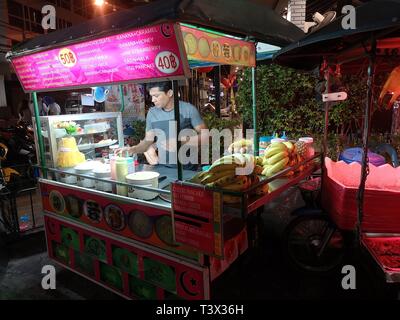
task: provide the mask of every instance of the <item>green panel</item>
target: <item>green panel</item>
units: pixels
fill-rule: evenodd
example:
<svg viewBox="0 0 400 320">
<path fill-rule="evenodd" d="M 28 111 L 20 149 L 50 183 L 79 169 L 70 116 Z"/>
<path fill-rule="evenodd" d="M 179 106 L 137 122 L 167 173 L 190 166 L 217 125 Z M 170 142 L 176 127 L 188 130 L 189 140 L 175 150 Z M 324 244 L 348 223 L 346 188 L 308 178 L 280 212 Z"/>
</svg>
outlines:
<svg viewBox="0 0 400 320">
<path fill-rule="evenodd" d="M 52 242 L 53 253 L 55 257 L 55 258 L 59 260 L 65 264 L 68 265 L 70 264 L 70 259 L 69 248 L 66 246 L 62 244 L 59 244 L 53 241 Z"/>
<path fill-rule="evenodd" d="M 106 254 L 106 246 L 104 241 L 96 238 L 94 237 L 85 236 L 85 252 L 94 256 L 101 260 L 106 262 L 107 261 Z"/>
<path fill-rule="evenodd" d="M 141 299 L 153 300 L 157 299 L 156 291 L 156 287 L 142 280 L 132 276 L 129 276 L 129 278 L 130 294 L 136 298 Z"/>
<path fill-rule="evenodd" d="M 167 290 L 174 292 L 176 291 L 176 276 L 174 268 L 160 262 L 153 260 L 149 258 L 144 258 L 144 279 L 157 285 Z"/>
<path fill-rule="evenodd" d="M 81 252 L 75 251 L 75 266 L 77 270 L 87 274 L 91 276 L 94 276 L 94 258 Z"/>
<path fill-rule="evenodd" d="M 113 258 L 113 265 L 123 271 L 136 276 L 138 275 L 138 262 L 137 255 L 133 253 L 126 249 L 120 248 L 113 248 L 112 254 Z"/>
<path fill-rule="evenodd" d="M 122 286 L 123 288 L 122 281 L 122 276 L 121 272 L 117 269 L 113 267 L 103 263 L 100 263 L 100 279 L 105 283 L 109 285 L 122 291 Z"/>
<path fill-rule="evenodd" d="M 74 248 L 74 249 L 78 250 L 80 249 L 80 245 L 79 236 L 77 232 L 72 229 L 65 227 L 61 227 L 61 241 L 65 246 Z"/>
</svg>

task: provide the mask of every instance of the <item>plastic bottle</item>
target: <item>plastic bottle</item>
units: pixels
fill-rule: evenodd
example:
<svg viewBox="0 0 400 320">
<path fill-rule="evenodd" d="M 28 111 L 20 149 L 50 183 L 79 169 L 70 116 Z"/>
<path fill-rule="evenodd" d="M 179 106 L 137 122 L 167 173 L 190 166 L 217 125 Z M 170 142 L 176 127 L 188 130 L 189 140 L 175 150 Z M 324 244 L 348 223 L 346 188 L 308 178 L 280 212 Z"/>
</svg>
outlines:
<svg viewBox="0 0 400 320">
<path fill-rule="evenodd" d="M 29 229 L 30 227 L 30 219 L 28 215 L 24 215 L 20 217 L 20 221 L 19 226 L 20 231 L 23 232 Z"/>
<path fill-rule="evenodd" d="M 287 137 L 285 132 L 284 130 L 282 137 L 281 135 L 281 139 L 284 139 L 282 140 L 287 141 Z"/>
<path fill-rule="evenodd" d="M 259 156 L 263 156 L 265 152 L 266 149 L 270 143 L 271 139 L 271 137 L 269 136 L 263 136 L 259 138 Z"/>
<path fill-rule="evenodd" d="M 117 181 L 122 182 L 126 182 L 126 177 L 128 174 L 128 162 L 127 158 L 119 157 L 117 157 L 115 161 L 116 165 L 115 164 L 116 170 L 116 175 Z M 127 186 L 117 185 L 116 190 L 118 195 L 126 196 L 128 195 L 128 191 Z"/>
</svg>

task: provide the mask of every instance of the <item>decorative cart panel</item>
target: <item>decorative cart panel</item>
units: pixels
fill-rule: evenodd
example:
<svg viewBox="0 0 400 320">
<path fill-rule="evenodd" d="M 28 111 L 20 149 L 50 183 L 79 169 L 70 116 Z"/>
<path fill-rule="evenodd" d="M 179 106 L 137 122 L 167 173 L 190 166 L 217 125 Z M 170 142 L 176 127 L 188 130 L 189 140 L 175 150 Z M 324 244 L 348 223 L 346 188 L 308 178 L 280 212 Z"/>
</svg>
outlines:
<svg viewBox="0 0 400 320">
<path fill-rule="evenodd" d="M 171 211 L 167 209 L 160 209 L 155 207 L 119 200 L 104 193 L 97 194 L 75 186 L 61 186 L 41 180 L 40 185 L 42 196 L 43 207 L 44 211 L 54 213 L 58 215 L 72 219 L 93 227 L 155 246 L 195 260 L 199 260 L 199 253 L 186 245 L 176 244 L 173 241 L 173 228 L 171 216 Z"/>
<path fill-rule="evenodd" d="M 209 299 L 209 270 L 166 255 L 118 241 L 102 234 L 85 229 L 57 218 L 45 214 L 45 224 L 49 256 L 64 266 L 98 283 L 127 298 L 142 299 L 172 299 L 176 298 L 191 299 Z"/>
</svg>

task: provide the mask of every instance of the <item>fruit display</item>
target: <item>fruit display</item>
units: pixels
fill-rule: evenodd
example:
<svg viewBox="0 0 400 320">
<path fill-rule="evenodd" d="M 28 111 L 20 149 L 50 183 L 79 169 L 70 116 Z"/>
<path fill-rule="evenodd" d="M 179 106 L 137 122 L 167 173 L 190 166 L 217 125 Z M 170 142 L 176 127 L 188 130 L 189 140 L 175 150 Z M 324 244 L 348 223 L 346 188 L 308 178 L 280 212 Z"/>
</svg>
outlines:
<svg viewBox="0 0 400 320">
<path fill-rule="evenodd" d="M 63 121 L 54 124 L 54 128 L 59 129 L 65 129 L 68 134 L 78 134 L 83 132 L 83 130 L 76 122 L 72 121 Z"/>
<path fill-rule="evenodd" d="M 256 163 L 256 159 L 253 155 L 245 154 L 235 154 L 222 157 L 214 162 L 207 171 L 204 171 L 197 174 L 189 181 L 205 185 L 209 187 L 238 192 L 247 190 L 251 186 L 260 182 L 259 174 L 262 172 L 262 167 Z M 235 203 L 240 202 L 240 198 L 236 196 L 224 195 L 224 201 L 228 203 Z M 268 185 L 266 184 L 255 190 L 256 194 L 260 195 L 268 192 Z M 246 172 L 245 167 L 250 167 L 252 171 L 248 174 L 240 174 Z M 235 171 L 242 168 L 243 172 Z"/>
<path fill-rule="evenodd" d="M 257 158 L 257 164 L 262 165 L 263 169 L 261 174 L 267 177 L 270 177 L 274 175 L 288 167 L 292 167 L 305 160 L 303 155 L 306 149 L 304 142 L 298 142 L 294 143 L 289 141 L 285 141 L 283 142 L 279 142 L 271 143 L 265 151 L 263 156 Z M 292 176 L 295 172 L 294 170 L 287 172 L 286 176 Z M 304 166 L 301 166 L 296 170 L 301 171 L 304 169 Z"/>
</svg>

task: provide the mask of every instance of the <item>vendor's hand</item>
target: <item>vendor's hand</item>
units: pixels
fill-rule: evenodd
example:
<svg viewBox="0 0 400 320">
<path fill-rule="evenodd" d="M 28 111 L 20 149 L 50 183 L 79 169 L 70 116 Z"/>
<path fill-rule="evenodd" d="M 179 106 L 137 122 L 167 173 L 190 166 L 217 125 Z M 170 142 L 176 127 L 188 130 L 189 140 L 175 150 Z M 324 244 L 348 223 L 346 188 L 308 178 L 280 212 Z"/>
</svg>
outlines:
<svg viewBox="0 0 400 320">
<path fill-rule="evenodd" d="M 114 154 L 118 156 L 125 156 L 127 152 L 129 156 L 130 155 L 131 155 L 135 153 L 133 147 L 121 147 L 123 148 L 119 148 L 115 150 Z"/>
</svg>

